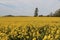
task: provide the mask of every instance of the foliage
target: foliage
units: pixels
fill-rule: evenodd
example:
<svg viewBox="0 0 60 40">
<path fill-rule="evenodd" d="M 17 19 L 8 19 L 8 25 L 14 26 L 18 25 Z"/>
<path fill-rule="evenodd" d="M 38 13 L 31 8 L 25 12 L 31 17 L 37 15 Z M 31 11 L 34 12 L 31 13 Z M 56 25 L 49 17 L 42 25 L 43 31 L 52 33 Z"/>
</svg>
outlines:
<svg viewBox="0 0 60 40">
<path fill-rule="evenodd" d="M 37 17 L 38 15 L 38 8 L 35 9 L 34 17 Z"/>
<path fill-rule="evenodd" d="M 36 27 L 32 25 L 26 25 L 25 27 L 21 26 L 17 27 L 13 29 L 8 28 L 9 26 L 4 28 L 0 26 L 1 30 L 0 31 L 0 39 L 2 40 L 4 38 L 6 40 L 60 40 L 60 26 L 52 26 L 46 25 L 41 27 L 37 26 L 39 27 Z M 9 30 L 6 30 L 7 29 Z M 2 32 L 2 30 L 3 30 L 3 31 Z M 9 31 L 10 30 L 12 31 Z"/>
<path fill-rule="evenodd" d="M 56 10 L 56 11 L 53 15 L 57 17 L 60 17 L 60 9 Z"/>
</svg>

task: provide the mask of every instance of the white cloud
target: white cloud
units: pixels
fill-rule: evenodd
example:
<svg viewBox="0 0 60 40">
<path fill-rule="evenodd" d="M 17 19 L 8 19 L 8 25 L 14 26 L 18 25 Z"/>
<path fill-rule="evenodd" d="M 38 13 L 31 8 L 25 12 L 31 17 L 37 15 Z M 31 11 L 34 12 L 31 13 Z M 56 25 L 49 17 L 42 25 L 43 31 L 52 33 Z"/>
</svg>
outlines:
<svg viewBox="0 0 60 40">
<path fill-rule="evenodd" d="M 59 0 L 0 0 L 0 3 L 4 4 L 4 6 L 2 6 L 0 5 L 0 12 L 6 12 L 6 13 L 10 14 L 10 13 L 15 15 L 19 15 L 20 14 L 20 15 L 33 15 L 34 9 L 35 7 L 38 7 L 39 8 L 39 14 L 45 14 L 46 15 L 46 14 L 49 14 L 51 11 L 54 11 L 60 8 L 60 1 Z M 6 4 L 7 6 L 5 6 Z M 10 4 L 10 7 L 9 7 Z M 12 7 L 10 8 L 10 7 Z M 14 7 L 14 8 L 13 7 Z M 1 13 L 0 14 L 1 14 Z M 15 13 L 15 14 L 14 13 Z"/>
</svg>

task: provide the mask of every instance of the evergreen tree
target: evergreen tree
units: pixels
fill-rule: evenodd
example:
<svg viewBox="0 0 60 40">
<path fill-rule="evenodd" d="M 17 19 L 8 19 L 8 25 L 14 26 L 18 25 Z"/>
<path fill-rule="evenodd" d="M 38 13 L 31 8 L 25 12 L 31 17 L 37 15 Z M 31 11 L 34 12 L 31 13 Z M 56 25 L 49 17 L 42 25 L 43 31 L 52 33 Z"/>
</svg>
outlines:
<svg viewBox="0 0 60 40">
<path fill-rule="evenodd" d="M 38 8 L 35 8 L 34 18 L 35 17 L 39 16 L 38 15 Z"/>
</svg>

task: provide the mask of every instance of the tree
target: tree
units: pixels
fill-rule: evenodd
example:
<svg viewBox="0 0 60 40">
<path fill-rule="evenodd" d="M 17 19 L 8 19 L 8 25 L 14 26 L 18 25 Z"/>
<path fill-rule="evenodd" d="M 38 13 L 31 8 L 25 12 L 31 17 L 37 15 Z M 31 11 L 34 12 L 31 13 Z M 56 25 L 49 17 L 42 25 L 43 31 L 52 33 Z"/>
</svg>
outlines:
<svg viewBox="0 0 60 40">
<path fill-rule="evenodd" d="M 12 15 L 6 15 L 3 17 L 15 17 Z"/>
<path fill-rule="evenodd" d="M 43 15 L 39 15 L 39 17 L 43 17 Z"/>
<path fill-rule="evenodd" d="M 58 9 L 54 14 L 54 16 L 59 17 L 60 17 L 60 9 Z"/>
<path fill-rule="evenodd" d="M 52 17 L 53 15 L 52 11 L 48 16 Z"/>
<path fill-rule="evenodd" d="M 35 8 L 34 18 L 35 17 L 39 16 L 38 15 L 38 8 Z"/>
</svg>

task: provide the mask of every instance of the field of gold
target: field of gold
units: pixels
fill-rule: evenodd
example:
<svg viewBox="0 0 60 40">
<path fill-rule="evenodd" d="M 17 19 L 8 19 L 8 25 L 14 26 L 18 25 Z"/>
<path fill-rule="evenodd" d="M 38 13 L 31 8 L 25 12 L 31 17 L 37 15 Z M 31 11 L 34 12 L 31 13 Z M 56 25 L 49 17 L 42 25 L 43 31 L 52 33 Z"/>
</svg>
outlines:
<svg viewBox="0 0 60 40">
<path fill-rule="evenodd" d="M 24 25 L 25 27 L 26 24 L 30 24 L 38 26 L 42 25 L 41 26 L 48 24 L 46 25 L 59 25 L 60 23 L 60 18 L 58 17 L 0 17 L 0 24 L 3 25 L 7 26 L 8 25 L 13 25 L 17 26 Z"/>
<path fill-rule="evenodd" d="M 0 40 L 60 40 L 60 17 L 0 17 Z"/>
</svg>

